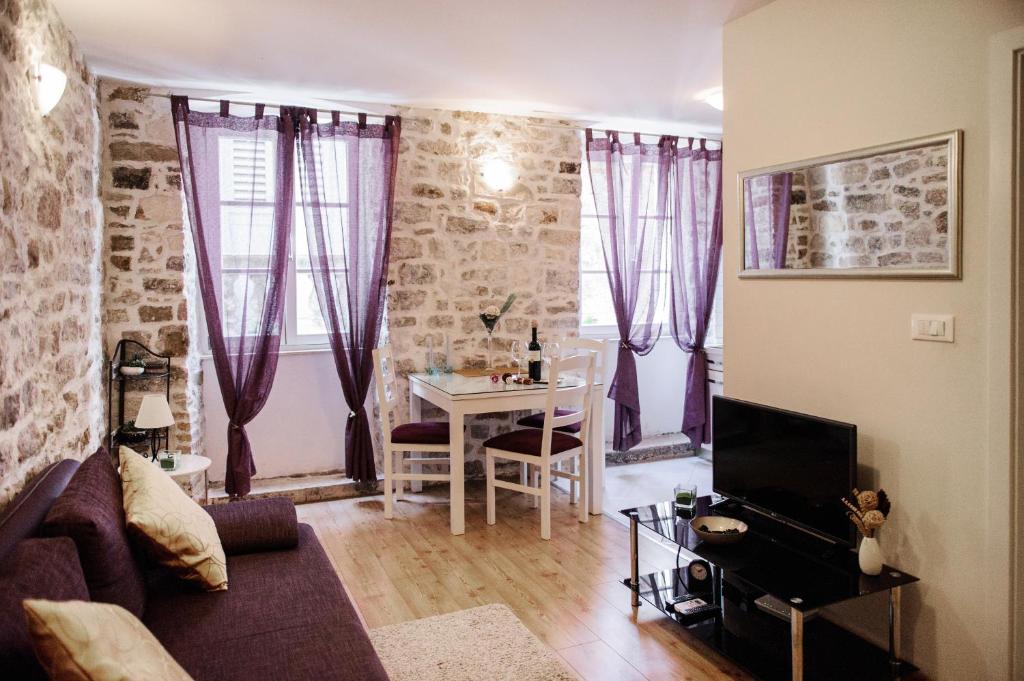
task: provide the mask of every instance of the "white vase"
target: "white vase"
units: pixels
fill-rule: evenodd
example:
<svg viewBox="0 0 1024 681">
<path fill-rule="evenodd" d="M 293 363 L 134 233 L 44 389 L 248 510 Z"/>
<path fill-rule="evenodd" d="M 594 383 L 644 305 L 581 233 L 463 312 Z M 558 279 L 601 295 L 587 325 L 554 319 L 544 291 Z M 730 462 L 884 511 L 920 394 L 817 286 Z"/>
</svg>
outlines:
<svg viewBox="0 0 1024 681">
<path fill-rule="evenodd" d="M 861 542 L 858 554 L 859 567 L 864 574 L 872 576 L 876 576 L 880 574 L 883 566 L 883 562 L 881 552 L 876 538 L 865 538 Z"/>
</svg>

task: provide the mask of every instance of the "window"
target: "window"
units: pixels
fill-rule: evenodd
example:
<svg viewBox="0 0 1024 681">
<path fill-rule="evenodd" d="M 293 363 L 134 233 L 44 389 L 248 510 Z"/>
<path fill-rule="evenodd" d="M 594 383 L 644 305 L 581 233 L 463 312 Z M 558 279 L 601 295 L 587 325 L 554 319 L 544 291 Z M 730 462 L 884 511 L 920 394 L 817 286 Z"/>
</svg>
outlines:
<svg viewBox="0 0 1024 681">
<path fill-rule="evenodd" d="M 237 329 L 246 287 L 266 285 L 270 251 L 249 255 L 249 239 L 269 242 L 272 227 L 274 196 L 275 158 L 272 147 L 277 141 L 222 137 L 219 141 L 219 173 L 221 224 L 221 284 L 223 291 L 225 329 Z M 288 261 L 282 348 L 303 348 L 325 345 L 327 341 L 327 328 L 319 305 L 309 253 L 299 174 L 296 168 L 293 213 L 293 230 Z M 346 145 L 342 140 L 324 140 L 315 147 L 316 160 L 326 184 L 321 190 L 327 215 L 327 250 L 330 254 L 332 274 L 345 277 L 344 256 L 339 252 L 343 230 L 343 219 L 347 210 Z M 247 319 L 258 319 L 259 310 L 251 310 Z M 254 211 L 251 231 L 249 209 Z"/>
<path fill-rule="evenodd" d="M 584 159 L 582 175 L 581 202 L 581 252 L 580 256 L 581 326 L 590 333 L 599 334 L 616 332 L 616 320 L 604 258 L 599 218 L 606 216 L 598 215 L 589 173 Z M 666 257 L 658 270 L 662 273 L 661 282 L 663 289 L 659 295 L 655 321 L 666 324 L 669 319 L 669 278 L 668 261 Z M 655 165 L 649 163 L 644 169 L 642 181 L 647 192 L 654 192 L 654 179 Z M 663 217 L 655 215 L 653 219 L 663 222 Z"/>
<path fill-rule="evenodd" d="M 582 174 L 581 247 L 580 260 L 581 322 L 582 332 L 594 335 L 617 333 L 615 315 L 604 258 L 599 221 L 600 216 L 597 212 L 589 173 L 584 157 Z M 706 346 L 721 345 L 723 336 L 723 324 L 722 305 L 723 299 L 722 274 L 720 265 L 711 318 L 705 342 Z M 667 326 L 662 330 L 667 336 L 670 317 L 670 277 L 669 264 L 667 256 L 662 266 L 662 293 L 659 297 L 659 306 L 654 320 Z M 654 192 L 654 165 L 648 165 L 642 181 L 649 192 Z M 658 220 L 663 220 L 662 216 L 654 216 Z"/>
</svg>

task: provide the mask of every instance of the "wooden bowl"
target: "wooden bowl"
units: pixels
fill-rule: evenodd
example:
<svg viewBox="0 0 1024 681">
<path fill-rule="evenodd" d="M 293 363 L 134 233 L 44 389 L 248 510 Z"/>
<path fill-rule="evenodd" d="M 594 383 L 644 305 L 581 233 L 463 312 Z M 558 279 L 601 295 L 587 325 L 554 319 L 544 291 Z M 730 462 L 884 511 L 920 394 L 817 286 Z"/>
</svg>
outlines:
<svg viewBox="0 0 1024 681">
<path fill-rule="evenodd" d="M 713 544 L 731 544 L 742 540 L 748 529 L 747 523 L 734 519 L 721 516 L 700 516 L 690 521 L 691 527 L 701 540 Z M 737 532 L 726 532 L 734 528 Z M 706 527 L 707 531 L 700 528 Z"/>
</svg>

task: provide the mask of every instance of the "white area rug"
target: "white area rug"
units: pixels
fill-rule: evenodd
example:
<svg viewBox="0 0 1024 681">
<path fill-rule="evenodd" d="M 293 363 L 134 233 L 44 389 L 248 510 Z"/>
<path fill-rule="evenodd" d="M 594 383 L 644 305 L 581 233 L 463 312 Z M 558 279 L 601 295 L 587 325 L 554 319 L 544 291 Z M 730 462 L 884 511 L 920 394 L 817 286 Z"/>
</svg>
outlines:
<svg viewBox="0 0 1024 681">
<path fill-rule="evenodd" d="M 574 681 L 578 678 L 568 671 L 557 656 L 525 627 L 506 605 L 492 604 L 458 612 L 416 620 L 371 630 L 369 635 L 386 670 L 392 681 Z"/>
</svg>

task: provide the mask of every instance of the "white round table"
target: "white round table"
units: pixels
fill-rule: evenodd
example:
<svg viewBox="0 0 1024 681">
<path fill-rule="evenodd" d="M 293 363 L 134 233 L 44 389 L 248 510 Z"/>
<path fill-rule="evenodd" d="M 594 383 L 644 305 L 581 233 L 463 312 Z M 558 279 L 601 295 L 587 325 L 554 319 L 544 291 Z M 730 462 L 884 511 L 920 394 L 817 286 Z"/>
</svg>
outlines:
<svg viewBox="0 0 1024 681">
<path fill-rule="evenodd" d="M 174 480 L 189 479 L 194 475 L 201 472 L 204 474 L 204 503 L 209 503 L 208 475 L 208 468 L 212 465 L 212 460 L 204 456 L 192 454 L 183 454 L 178 459 L 178 465 L 175 469 L 164 471 Z"/>
</svg>

